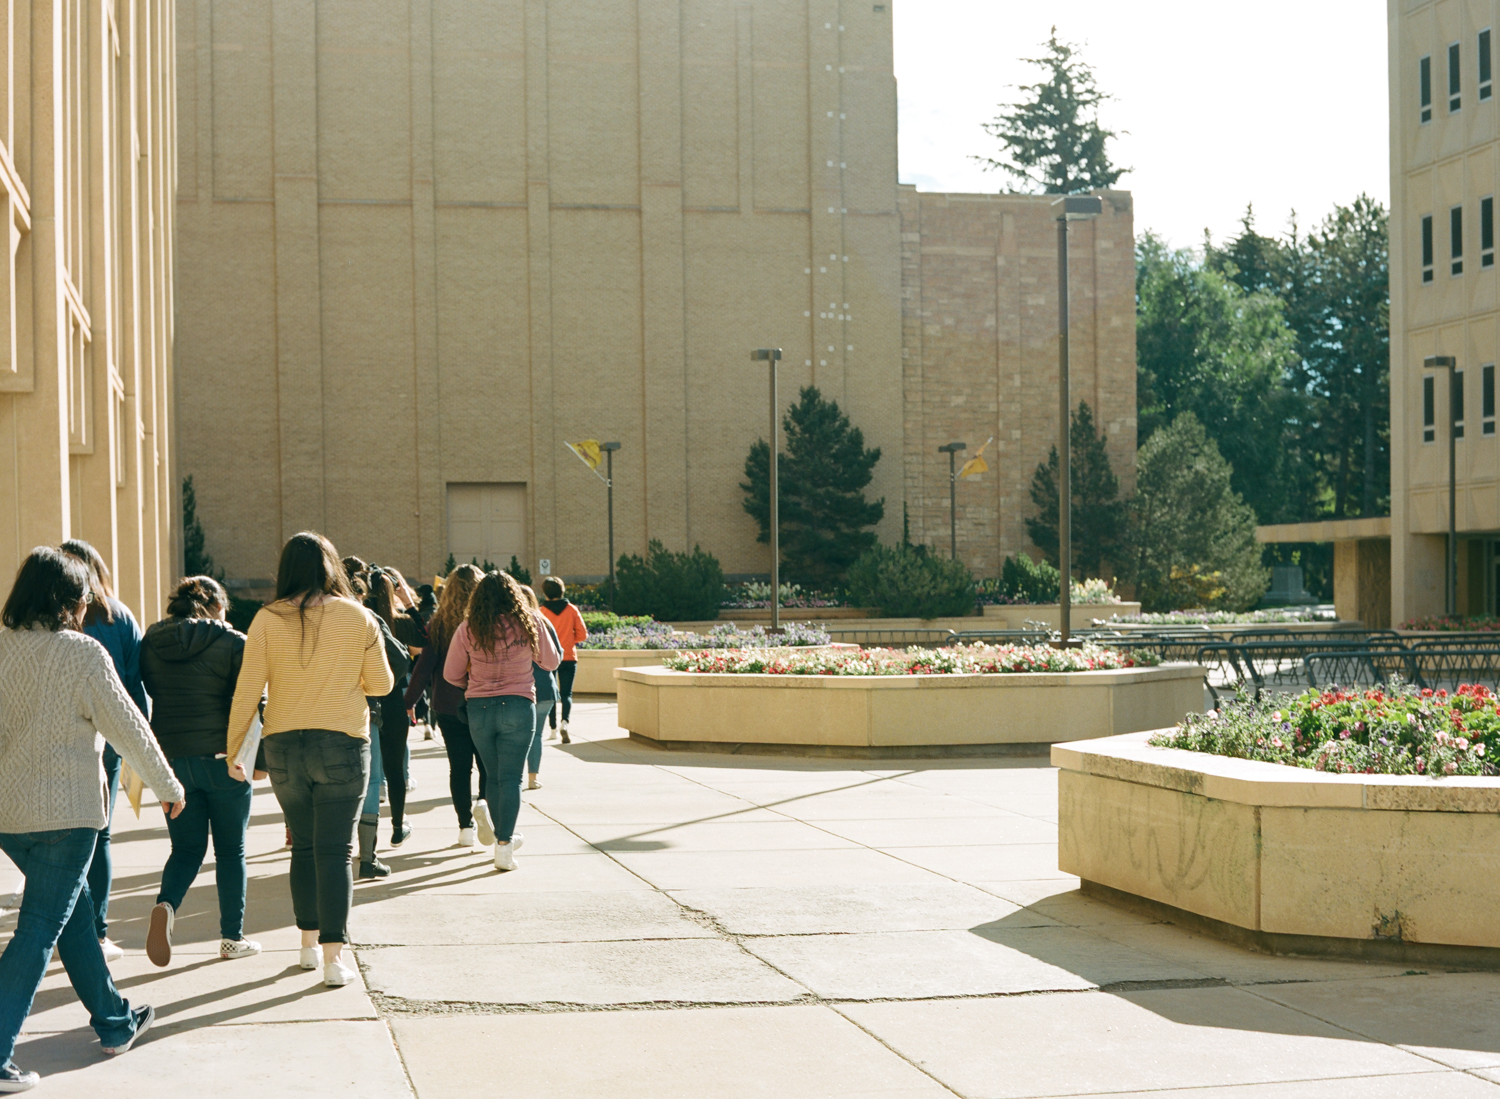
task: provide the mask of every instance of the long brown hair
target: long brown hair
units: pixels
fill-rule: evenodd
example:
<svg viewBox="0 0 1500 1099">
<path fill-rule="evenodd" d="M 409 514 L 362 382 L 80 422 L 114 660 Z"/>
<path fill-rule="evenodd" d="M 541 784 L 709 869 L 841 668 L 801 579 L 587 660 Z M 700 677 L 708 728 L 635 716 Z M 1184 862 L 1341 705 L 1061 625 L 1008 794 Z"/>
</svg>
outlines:
<svg viewBox="0 0 1500 1099">
<path fill-rule="evenodd" d="M 180 579 L 167 605 L 167 614 L 172 617 L 209 619 L 218 617 L 219 613 L 228 607 L 229 599 L 222 585 L 212 577 L 201 575 Z"/>
<path fill-rule="evenodd" d="M 284 614 L 287 610 L 275 608 L 277 603 L 293 605 L 299 618 L 301 633 L 299 648 L 307 643 L 307 621 L 306 610 L 310 603 L 326 595 L 338 598 L 354 599 L 343 565 L 333 544 L 325 537 L 315 532 L 302 531 L 288 539 L 280 556 L 274 601 L 265 608 L 273 613 Z M 317 643 L 315 630 L 314 648 Z"/>
<path fill-rule="evenodd" d="M 63 542 L 60 547 L 61 551 L 82 563 L 89 573 L 89 587 L 93 594 L 92 602 L 88 604 L 83 621 L 84 626 L 93 625 L 99 622 L 112 623 L 114 616 L 110 601 L 114 598 L 110 570 L 97 550 L 85 540 L 74 538 Z"/>
<path fill-rule="evenodd" d="M 447 577 L 442 587 L 437 606 L 428 623 L 430 637 L 435 641 L 440 636 L 445 639 L 451 639 L 466 615 L 471 597 L 483 574 L 479 568 L 471 564 L 464 564 L 456 567 Z"/>
<path fill-rule="evenodd" d="M 475 644 L 485 653 L 493 654 L 497 640 L 508 640 L 512 629 L 523 631 L 529 643 L 533 660 L 539 659 L 540 649 L 536 620 L 528 605 L 520 584 L 506 572 L 493 572 L 484 576 L 475 589 L 469 603 L 466 621 Z"/>
<path fill-rule="evenodd" d="M 369 579 L 369 596 L 366 602 L 366 606 L 384 620 L 387 625 L 394 630 L 397 611 L 396 598 L 396 584 L 392 577 L 384 570 L 372 570 Z"/>
</svg>

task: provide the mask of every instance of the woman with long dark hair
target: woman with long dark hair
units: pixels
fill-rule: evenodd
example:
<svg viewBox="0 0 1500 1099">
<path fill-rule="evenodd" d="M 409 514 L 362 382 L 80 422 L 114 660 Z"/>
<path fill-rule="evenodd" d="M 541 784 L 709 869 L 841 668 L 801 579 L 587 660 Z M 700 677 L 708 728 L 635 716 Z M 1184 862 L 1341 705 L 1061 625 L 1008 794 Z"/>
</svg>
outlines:
<svg viewBox="0 0 1500 1099">
<path fill-rule="evenodd" d="M 443 583 L 436 610 L 427 623 L 428 645 L 423 649 L 405 696 L 405 703 L 410 709 L 431 683 L 431 711 L 437 719 L 450 767 L 450 792 L 460 828 L 458 846 L 472 849 L 477 841 L 488 849 L 495 841 L 491 816 L 485 803 L 486 775 L 484 762 L 476 752 L 464 708 L 464 691 L 443 678 L 442 672 L 451 641 L 463 621 L 474 590 L 484 575 L 477 566 L 467 564 L 457 566 Z M 478 768 L 480 799 L 472 799 L 472 774 Z"/>
<path fill-rule="evenodd" d="M 545 672 L 557 669 L 562 652 L 536 612 L 529 609 L 519 583 L 505 572 L 487 574 L 475 588 L 464 623 L 457 629 L 444 662 L 445 680 L 465 689 L 471 737 L 486 766 L 486 800 L 494 818 L 494 863 L 501 870 L 515 870 L 514 854 L 524 839 L 513 832 L 520 808 L 521 777 L 535 729 L 535 691 L 532 664 L 539 665 Z"/>
<path fill-rule="evenodd" d="M 83 619 L 83 631 L 105 647 L 129 696 L 145 719 L 150 717 L 149 701 L 140 671 L 139 656 L 143 631 L 131 611 L 114 596 L 110 570 L 97 550 L 89 542 L 74 538 L 62 543 L 61 550 L 84 565 L 88 572 L 92 598 Z M 95 853 L 89 871 L 89 883 L 94 909 L 96 933 L 108 961 L 123 956 L 123 950 L 107 936 L 107 913 L 112 885 L 112 854 L 110 840 L 120 769 L 120 755 L 106 744 L 103 761 L 109 793 L 105 823 L 97 838 Z"/>
<path fill-rule="evenodd" d="M 403 700 L 408 678 L 404 667 L 395 677 L 393 688 L 380 699 L 380 722 L 379 745 L 382 769 L 388 789 L 393 846 L 400 846 L 411 835 L 411 826 L 405 822 L 405 804 L 408 787 L 408 761 L 407 746 L 410 718 Z M 384 622 L 394 639 L 402 646 L 404 654 L 408 654 L 412 645 L 420 646 L 423 637 L 420 626 L 399 604 L 398 589 L 394 579 L 383 569 L 372 567 L 368 575 L 369 593 L 364 605 Z"/>
<path fill-rule="evenodd" d="M 194 576 L 179 581 L 167 606 L 167 617 L 147 629 L 141 651 L 141 672 L 155 703 L 150 723 L 153 733 L 184 788 L 191 794 L 186 811 L 168 822 L 171 851 L 163 871 L 160 890 L 148 924 L 146 954 L 158 967 L 170 964 L 174 918 L 200 869 L 212 837 L 221 935 L 218 955 L 224 960 L 259 954 L 260 944 L 243 937 L 248 872 L 244 849 L 252 803 L 252 788 L 229 775 L 220 759 L 226 754 L 229 717 L 245 646 L 245 637 L 224 620 L 230 602 L 224 588 L 210 576 Z"/>
<path fill-rule="evenodd" d="M 367 786 L 370 764 L 368 697 L 385 696 L 394 684 L 378 624 L 353 598 L 337 551 L 323 535 L 304 531 L 286 541 L 279 563 L 275 600 L 257 612 L 248 631 L 244 659 L 231 710 L 226 750 L 231 773 L 244 782 L 246 775 L 234 765 L 264 691 L 268 692 L 263 729 L 267 770 L 292 837 L 290 883 L 295 919 L 302 936 L 301 967 L 318 969 L 320 945 L 325 985 L 345 986 L 355 973 L 343 960 L 353 882 L 350 862 L 356 823 Z"/>
<path fill-rule="evenodd" d="M 55 948 L 107 1054 L 125 1053 L 155 1020 L 151 1006 L 131 1007 L 115 988 L 95 931 L 93 906 L 86 877 L 108 802 L 101 756 L 103 743 L 109 743 L 158 795 L 169 818 L 182 812 L 184 791 L 157 747 L 145 720 L 127 694 L 104 647 L 80 631 L 92 595 L 89 572 L 78 560 L 51 547 L 38 547 L 22 563 L 0 618 L 6 628 L 0 635 L 0 797 L 0 848 L 25 875 L 25 888 L 14 931 L 0 959 L 0 1092 L 17 1092 L 37 1086 L 38 1074 L 19 1069 L 12 1060 L 16 1041 Z"/>
</svg>

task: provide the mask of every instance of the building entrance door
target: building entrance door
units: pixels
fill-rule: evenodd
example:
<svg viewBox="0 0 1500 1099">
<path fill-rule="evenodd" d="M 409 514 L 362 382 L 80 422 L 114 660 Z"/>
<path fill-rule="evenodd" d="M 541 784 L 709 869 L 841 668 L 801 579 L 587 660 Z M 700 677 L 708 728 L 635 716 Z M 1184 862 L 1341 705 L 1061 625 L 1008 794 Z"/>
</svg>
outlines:
<svg viewBox="0 0 1500 1099">
<path fill-rule="evenodd" d="M 481 565 L 488 561 L 498 567 L 508 566 L 513 555 L 520 561 L 526 560 L 526 485 L 522 483 L 450 483 L 447 488 L 448 547 L 457 564 L 477 560 Z"/>
</svg>

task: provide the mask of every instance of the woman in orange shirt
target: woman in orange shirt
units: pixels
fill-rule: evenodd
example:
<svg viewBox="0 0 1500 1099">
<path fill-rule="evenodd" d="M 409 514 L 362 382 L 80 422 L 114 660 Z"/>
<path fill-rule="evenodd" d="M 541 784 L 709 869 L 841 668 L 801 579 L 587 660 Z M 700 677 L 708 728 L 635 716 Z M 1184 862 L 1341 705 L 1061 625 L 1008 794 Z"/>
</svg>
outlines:
<svg viewBox="0 0 1500 1099">
<path fill-rule="evenodd" d="M 562 743 L 570 743 L 568 727 L 572 704 L 572 689 L 577 666 L 576 645 L 588 638 L 588 631 L 576 606 L 566 599 L 564 582 L 558 577 L 546 577 L 542 584 L 544 599 L 540 608 L 554 628 L 563 649 L 563 659 L 557 670 L 560 704 L 554 707 L 549 718 L 554 730 L 558 730 L 559 709 L 561 713 L 560 739 Z"/>
</svg>

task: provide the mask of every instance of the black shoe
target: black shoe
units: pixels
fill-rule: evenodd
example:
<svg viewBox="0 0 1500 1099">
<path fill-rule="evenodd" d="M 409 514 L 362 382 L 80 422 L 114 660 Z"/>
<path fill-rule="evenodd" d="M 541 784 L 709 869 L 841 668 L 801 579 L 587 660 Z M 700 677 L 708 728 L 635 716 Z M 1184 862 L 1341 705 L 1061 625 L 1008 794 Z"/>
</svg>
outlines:
<svg viewBox="0 0 1500 1099">
<path fill-rule="evenodd" d="M 393 828 L 392 841 L 392 846 L 400 846 L 412 833 L 412 828 L 409 823 L 403 822 L 402 824 Z"/>
<path fill-rule="evenodd" d="M 40 1081 L 37 1073 L 20 1070 L 12 1061 L 11 1062 L 0 1066 L 0 1093 L 16 1093 L 29 1090 L 36 1087 Z"/>
<path fill-rule="evenodd" d="M 362 861 L 359 866 L 358 876 L 360 880 L 384 878 L 391 873 L 391 867 L 375 858 L 369 861 Z"/>
<path fill-rule="evenodd" d="M 135 1025 L 134 1032 L 126 1042 L 119 1046 L 113 1047 L 105 1047 L 104 1052 L 109 1056 L 119 1055 L 129 1051 L 136 1042 L 153 1024 L 155 1016 L 154 1008 L 149 1005 L 145 1005 L 132 1011 L 132 1015 Z"/>
</svg>

